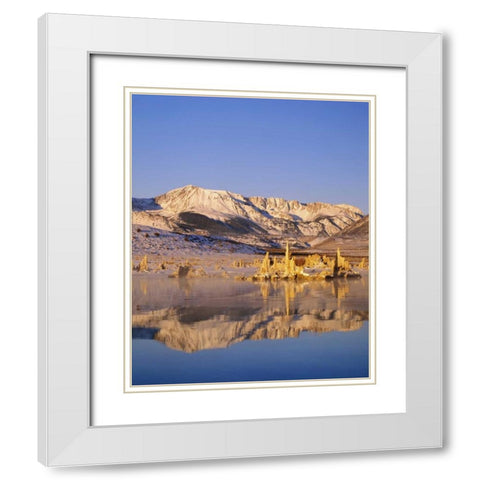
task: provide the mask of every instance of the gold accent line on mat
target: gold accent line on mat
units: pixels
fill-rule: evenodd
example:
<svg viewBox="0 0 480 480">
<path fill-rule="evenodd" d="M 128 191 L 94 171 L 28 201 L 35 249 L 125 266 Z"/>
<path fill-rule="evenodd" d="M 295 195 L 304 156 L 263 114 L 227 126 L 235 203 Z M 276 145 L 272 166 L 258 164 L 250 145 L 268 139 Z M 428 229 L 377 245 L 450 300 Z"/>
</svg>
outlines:
<svg viewBox="0 0 480 480">
<path fill-rule="evenodd" d="M 138 390 L 125 391 L 122 393 L 127 394 L 149 393 L 174 392 L 187 392 L 206 391 L 229 390 L 245 390 L 285 388 L 308 388 L 354 386 L 365 386 L 376 385 L 376 381 L 360 383 L 346 383 L 324 384 L 319 383 L 311 385 L 291 385 L 290 382 L 300 382 L 305 380 L 290 380 L 286 381 L 272 381 L 271 383 L 285 382 L 285 385 L 273 385 L 251 386 L 226 387 L 210 388 L 168 389 L 169 388 L 155 390 L 151 389 L 145 390 L 141 389 L 160 386 L 161 385 L 147 385 L 135 386 L 131 387 Z M 221 381 L 217 383 L 199 383 L 199 385 L 209 385 L 216 386 L 222 383 Z M 171 384 L 178 387 L 181 386 L 191 386 L 195 384 Z M 224 382 L 232 385 L 246 383 L 248 382 Z M 255 383 L 270 383 L 267 381 L 255 381 Z M 318 382 L 323 380 L 307 380 L 307 381 Z"/>
<path fill-rule="evenodd" d="M 224 92 L 228 94 L 232 92 L 237 93 L 242 93 L 275 94 L 297 95 L 301 95 L 307 100 L 307 95 L 312 95 L 319 100 L 323 100 L 318 98 L 320 96 L 334 97 L 339 97 L 343 96 L 348 97 L 376 97 L 376 94 L 370 94 L 358 93 L 354 94 L 346 93 L 331 93 L 309 92 L 301 92 L 291 91 L 287 92 L 283 91 L 253 90 L 237 90 L 233 89 L 227 90 L 202 88 L 204 89 L 192 88 L 170 87 L 157 87 L 125 86 L 124 89 L 161 90 L 163 91 L 168 90 L 195 92 Z M 254 96 L 251 98 L 282 98 L 277 96 L 268 97 Z M 180 96 L 184 95 L 189 96 L 196 96 L 187 94 L 171 94 Z M 138 92 L 130 92 L 137 94 L 148 94 L 150 93 Z M 237 98 L 250 98 L 246 96 L 240 96 Z M 214 96 L 212 95 L 205 95 L 197 94 L 201 96 Z M 151 93 L 151 95 L 159 95 L 156 93 Z M 336 99 L 331 99 L 335 101 L 343 101 Z M 357 100 L 365 102 L 367 100 Z M 235 97 L 234 95 L 230 95 L 228 96 Z"/>
</svg>

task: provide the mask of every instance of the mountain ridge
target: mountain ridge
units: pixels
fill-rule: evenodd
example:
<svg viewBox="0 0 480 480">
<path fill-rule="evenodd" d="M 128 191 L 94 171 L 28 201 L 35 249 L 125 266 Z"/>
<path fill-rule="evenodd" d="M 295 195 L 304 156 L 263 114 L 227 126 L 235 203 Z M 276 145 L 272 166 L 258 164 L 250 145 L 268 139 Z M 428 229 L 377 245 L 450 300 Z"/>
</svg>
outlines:
<svg viewBox="0 0 480 480">
<path fill-rule="evenodd" d="M 149 226 L 177 233 L 193 233 L 209 236 L 215 235 L 242 241 L 243 243 L 267 246 L 278 246 L 288 238 L 300 246 L 308 246 L 310 238 L 328 238 L 336 234 L 364 217 L 363 212 L 355 206 L 343 204 L 336 205 L 323 202 L 303 203 L 297 200 L 286 200 L 282 198 L 254 196 L 249 197 L 225 190 L 212 190 L 188 184 L 151 198 L 132 198 L 132 224 Z"/>
</svg>

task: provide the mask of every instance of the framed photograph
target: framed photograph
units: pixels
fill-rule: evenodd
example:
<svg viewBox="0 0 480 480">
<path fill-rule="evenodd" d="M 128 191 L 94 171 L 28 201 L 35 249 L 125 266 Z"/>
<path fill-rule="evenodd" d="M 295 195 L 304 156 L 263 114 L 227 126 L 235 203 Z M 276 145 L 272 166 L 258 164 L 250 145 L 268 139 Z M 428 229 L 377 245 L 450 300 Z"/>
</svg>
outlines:
<svg viewBox="0 0 480 480">
<path fill-rule="evenodd" d="M 82 465 L 442 447 L 442 52 L 439 34 L 47 14 L 39 20 L 39 252 L 39 460 L 48 466 Z"/>
<path fill-rule="evenodd" d="M 305 95 L 280 92 L 193 90 L 125 87 L 126 148 L 127 156 L 125 175 L 129 196 L 126 206 L 126 264 L 133 268 L 125 289 L 126 307 L 126 392 L 231 388 L 262 388 L 321 384 L 363 384 L 375 382 L 374 322 L 369 321 L 369 272 L 374 271 L 369 252 L 369 172 L 374 170 L 373 148 L 375 96 Z"/>
</svg>

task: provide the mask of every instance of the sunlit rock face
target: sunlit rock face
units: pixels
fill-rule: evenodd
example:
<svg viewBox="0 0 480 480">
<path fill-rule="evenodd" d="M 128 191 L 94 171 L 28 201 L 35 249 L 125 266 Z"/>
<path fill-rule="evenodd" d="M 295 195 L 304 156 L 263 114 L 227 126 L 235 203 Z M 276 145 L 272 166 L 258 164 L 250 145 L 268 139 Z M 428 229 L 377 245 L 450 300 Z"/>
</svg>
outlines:
<svg viewBox="0 0 480 480">
<path fill-rule="evenodd" d="M 294 238 L 298 246 L 308 247 L 311 240 L 320 241 L 335 235 L 364 217 L 362 210 L 350 205 L 334 205 L 320 202 L 302 203 L 296 200 L 287 200 L 279 198 L 249 197 L 222 190 L 212 190 L 190 185 L 167 192 L 152 199 L 132 199 L 132 223 L 179 233 L 193 233 L 212 236 L 221 236 L 252 245 L 265 246 L 280 246 L 286 238 Z"/>
</svg>

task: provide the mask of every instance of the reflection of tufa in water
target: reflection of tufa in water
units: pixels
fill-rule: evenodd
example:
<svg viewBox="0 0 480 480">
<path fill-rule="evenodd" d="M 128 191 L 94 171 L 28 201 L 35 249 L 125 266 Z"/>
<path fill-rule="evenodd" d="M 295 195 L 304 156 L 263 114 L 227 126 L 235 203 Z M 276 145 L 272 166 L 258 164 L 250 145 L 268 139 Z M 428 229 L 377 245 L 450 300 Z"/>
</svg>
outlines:
<svg viewBox="0 0 480 480">
<path fill-rule="evenodd" d="M 358 331 L 368 319 L 368 283 L 340 278 L 330 282 L 286 280 L 282 281 L 238 282 L 233 279 L 205 278 L 200 279 L 155 277 L 150 275 L 133 277 L 132 300 L 132 324 L 135 336 L 146 336 L 159 341 L 171 348 L 191 352 L 199 350 L 222 348 L 247 340 L 295 338 L 303 332 L 317 333 Z"/>
</svg>

